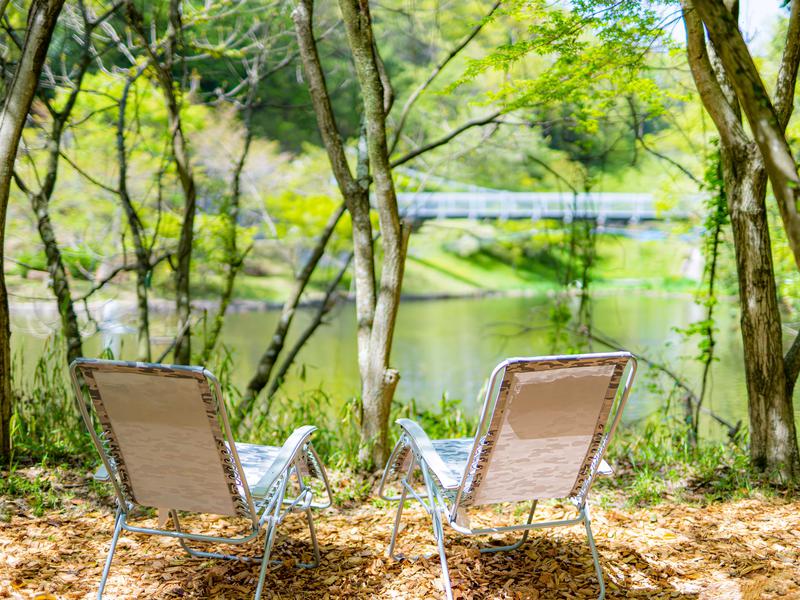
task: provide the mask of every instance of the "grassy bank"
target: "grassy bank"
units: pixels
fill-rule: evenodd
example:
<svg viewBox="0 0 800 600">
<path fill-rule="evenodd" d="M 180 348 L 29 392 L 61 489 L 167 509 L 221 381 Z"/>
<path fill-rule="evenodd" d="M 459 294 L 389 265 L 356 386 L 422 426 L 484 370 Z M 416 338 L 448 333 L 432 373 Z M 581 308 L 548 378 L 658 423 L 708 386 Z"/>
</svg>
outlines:
<svg viewBox="0 0 800 600">
<path fill-rule="evenodd" d="M 403 289 L 408 296 L 466 296 L 489 292 L 534 294 L 558 288 L 563 284 L 566 260 L 564 230 L 554 224 L 519 221 L 506 223 L 454 220 L 425 222 L 411 237 Z M 646 235 L 641 228 L 628 229 L 628 236 L 617 233 L 600 233 L 597 238 L 597 259 L 593 268 L 593 284 L 596 290 L 628 289 L 689 292 L 695 290 L 696 282 L 687 277 L 685 265 L 696 243 L 682 236 L 679 228 L 668 225 L 648 226 Z M 293 262 L 275 241 L 260 240 L 256 244 L 243 271 L 237 280 L 234 297 L 239 300 L 278 303 L 286 297 L 292 284 Z M 50 298 L 46 273 L 17 265 L 10 270 L 8 279 L 13 302 Z M 201 276 L 194 277 L 195 299 L 216 300 L 223 280 L 214 270 L 205 269 Z M 133 274 L 121 273 L 108 288 L 97 293 L 95 299 L 115 298 L 119 300 L 132 300 Z M 172 297 L 170 272 L 166 265 L 162 265 L 153 278 L 152 297 L 170 301 Z M 309 299 L 320 295 L 338 266 L 334 261 L 323 262 L 310 286 Z M 73 282 L 75 296 L 85 293 L 93 285 L 77 272 Z M 34 256 L 26 259 L 41 267 L 42 259 Z M 344 285 L 350 285 L 346 275 Z"/>
</svg>

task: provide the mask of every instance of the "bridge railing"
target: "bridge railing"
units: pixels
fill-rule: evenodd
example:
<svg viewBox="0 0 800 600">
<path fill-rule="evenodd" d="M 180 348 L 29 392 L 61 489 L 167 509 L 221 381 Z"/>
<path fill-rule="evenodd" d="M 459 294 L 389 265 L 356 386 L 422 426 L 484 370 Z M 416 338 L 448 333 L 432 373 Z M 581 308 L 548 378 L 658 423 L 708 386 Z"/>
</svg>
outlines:
<svg viewBox="0 0 800 600">
<path fill-rule="evenodd" d="M 401 214 L 414 218 L 427 219 L 468 218 L 522 219 L 520 218 L 569 220 L 578 219 L 593 219 L 602 222 L 609 220 L 639 221 L 671 218 L 680 219 L 689 217 L 698 197 L 684 197 L 673 207 L 667 210 L 659 209 L 653 194 L 613 193 L 578 194 L 509 192 L 420 192 L 398 194 L 398 203 Z"/>
</svg>

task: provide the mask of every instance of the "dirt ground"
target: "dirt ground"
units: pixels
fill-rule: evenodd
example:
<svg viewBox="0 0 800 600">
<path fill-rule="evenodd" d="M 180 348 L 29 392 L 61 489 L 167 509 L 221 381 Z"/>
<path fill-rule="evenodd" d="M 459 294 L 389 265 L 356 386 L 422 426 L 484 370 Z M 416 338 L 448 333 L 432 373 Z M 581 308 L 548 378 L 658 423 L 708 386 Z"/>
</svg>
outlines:
<svg viewBox="0 0 800 600">
<path fill-rule="evenodd" d="M 800 598 L 800 500 L 750 499 L 695 507 L 668 503 L 637 510 L 592 507 L 594 529 L 608 588 L 607 598 L 676 598 L 680 599 L 757 598 Z M 376 508 L 367 504 L 350 509 L 329 509 L 318 514 L 317 525 L 322 555 L 321 567 L 311 570 L 293 568 L 290 557 L 309 560 L 308 535 L 302 515 L 292 515 L 280 529 L 272 558 L 289 558 L 286 564 L 269 570 L 264 598 L 442 598 L 438 557 L 398 562 L 385 556 L 393 515 L 392 507 Z M 113 519 L 110 509 L 85 500 L 73 499 L 69 507 L 35 518 L 20 506 L 9 522 L 0 522 L 0 598 L 29 599 L 66 599 L 94 597 L 111 535 Z M 509 598 L 595 598 L 598 590 L 582 527 L 533 531 L 528 543 L 515 552 L 481 555 L 477 550 L 486 539 L 460 536 L 449 530 L 447 536 L 448 556 L 456 599 Z M 253 598 L 257 567 L 238 562 L 193 559 L 184 554 L 176 540 L 129 534 L 121 538 L 106 591 L 107 598 Z M 434 550 L 428 516 L 417 507 L 406 511 L 399 549 L 409 555 Z M 473 523 L 520 521 L 511 506 L 473 512 Z M 235 532 L 232 522 L 205 516 L 186 523 L 209 533 Z M 538 517 L 555 518 L 573 513 L 566 505 L 551 504 L 541 507 Z M 261 544 L 251 543 L 243 550 L 257 556 Z"/>
</svg>

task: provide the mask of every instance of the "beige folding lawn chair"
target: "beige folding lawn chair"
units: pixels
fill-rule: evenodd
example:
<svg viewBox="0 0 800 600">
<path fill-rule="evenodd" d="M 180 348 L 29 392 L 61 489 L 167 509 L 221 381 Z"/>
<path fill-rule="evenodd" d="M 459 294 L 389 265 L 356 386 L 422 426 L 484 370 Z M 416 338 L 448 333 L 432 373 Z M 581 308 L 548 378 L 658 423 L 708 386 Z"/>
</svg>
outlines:
<svg viewBox="0 0 800 600">
<path fill-rule="evenodd" d="M 619 421 L 635 375 L 636 360 L 629 352 L 507 359 L 499 364 L 491 375 L 475 438 L 443 440 L 431 440 L 417 423 L 408 419 L 400 419 L 401 436 L 386 466 L 379 490 L 381 498 L 399 501 L 388 553 L 395 558 L 402 559 L 394 550 L 405 500 L 408 495 L 420 502 L 432 519 L 434 536 L 437 542 L 446 597 L 453 598 L 445 551 L 443 520 L 461 534 L 476 535 L 523 531 L 521 539 L 511 545 L 485 547 L 480 552 L 493 552 L 513 550 L 522 546 L 531 529 L 584 524 L 600 588 L 599 599 L 605 597 L 605 586 L 587 510 L 587 496 L 596 475 L 612 473 L 602 457 Z M 465 509 L 471 506 L 531 500 L 531 508 L 525 523 L 487 528 L 469 527 Z M 538 499 L 571 499 L 578 514 L 575 518 L 555 521 L 532 522 Z M 384 489 L 394 476 L 400 476 L 400 496 L 388 496 Z M 419 473 L 426 492 L 415 490 L 413 477 Z M 624 386 L 619 388 L 627 367 Z"/>
<path fill-rule="evenodd" d="M 110 481 L 116 491 L 117 509 L 114 530 L 97 597 L 101 599 L 121 531 L 178 538 L 183 548 L 192 556 L 261 563 L 255 598 L 261 597 L 276 528 L 291 511 L 305 511 L 311 537 L 313 562 L 297 566 L 309 568 L 319 564 L 319 551 L 311 509 L 330 507 L 331 493 L 324 468 L 309 440 L 316 427 L 308 426 L 297 428 L 280 448 L 233 442 L 218 380 L 205 368 L 129 362 L 75 359 L 70 369 L 82 416 L 104 463 L 95 478 Z M 181 528 L 178 511 L 241 517 L 247 521 L 247 530 L 238 537 L 229 538 L 186 532 Z M 244 557 L 203 551 L 189 546 L 186 541 L 241 544 L 257 538 L 263 529 L 266 535 L 262 557 Z M 157 529 L 132 525 L 127 521 L 133 508 L 137 506 L 157 508 L 161 517 Z M 318 478 L 328 497 L 322 505 L 313 501 L 314 494 L 306 479 Z M 163 528 L 169 514 L 174 528 Z M 89 415 L 92 406 L 96 421 Z M 88 390 L 88 402 L 83 389 Z"/>
</svg>

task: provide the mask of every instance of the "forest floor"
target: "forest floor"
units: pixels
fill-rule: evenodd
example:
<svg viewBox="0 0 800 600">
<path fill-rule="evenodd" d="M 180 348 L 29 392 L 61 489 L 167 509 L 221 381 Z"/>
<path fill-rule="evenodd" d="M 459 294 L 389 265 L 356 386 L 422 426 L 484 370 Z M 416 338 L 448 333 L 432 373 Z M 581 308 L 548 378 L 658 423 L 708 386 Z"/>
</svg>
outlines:
<svg viewBox="0 0 800 600">
<path fill-rule="evenodd" d="M 636 508 L 626 506 L 622 497 L 592 504 L 593 527 L 606 577 L 609 598 L 747 599 L 766 598 L 800 598 L 800 500 L 760 497 L 703 504 L 664 503 Z M 308 532 L 301 514 L 290 516 L 278 531 L 273 558 L 290 560 L 268 572 L 264 598 L 442 598 L 438 557 L 398 562 L 385 555 L 394 513 L 392 506 L 368 502 L 324 510 L 316 516 L 322 559 L 319 569 L 295 569 L 290 559 L 309 560 Z M 112 503 L 82 477 L 71 481 L 61 478 L 61 490 L 71 490 L 63 501 L 34 509 L 24 497 L 0 497 L 0 598 L 51 600 L 93 597 L 96 591 L 113 528 Z M 446 542 L 456 599 L 516 598 L 596 598 L 598 589 L 582 527 L 533 531 L 528 543 L 515 552 L 480 555 L 478 538 L 466 538 L 448 530 Z M 175 540 L 130 534 L 121 537 L 106 591 L 108 598 L 252 598 L 258 568 L 238 562 L 193 559 L 184 554 Z M 416 506 L 406 511 L 398 549 L 408 554 L 435 552 L 428 516 Z M 472 511 L 472 524 L 519 522 L 523 507 L 504 507 Z M 220 517 L 188 518 L 186 525 L 219 535 L 236 533 L 235 523 Z M 574 513 L 568 504 L 545 504 L 537 513 L 540 518 L 559 518 Z M 244 553 L 257 554 L 261 545 L 254 542 L 242 548 Z M 142 521 L 154 525 L 153 517 Z"/>
</svg>

